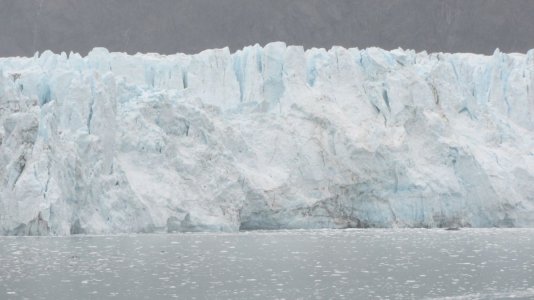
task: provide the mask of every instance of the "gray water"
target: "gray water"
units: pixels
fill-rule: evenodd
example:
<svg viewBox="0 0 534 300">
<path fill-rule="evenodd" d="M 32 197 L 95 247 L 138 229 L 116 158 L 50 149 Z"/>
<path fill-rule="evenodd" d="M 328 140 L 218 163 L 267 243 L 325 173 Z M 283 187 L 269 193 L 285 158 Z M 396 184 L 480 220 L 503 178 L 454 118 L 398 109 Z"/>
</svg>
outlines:
<svg viewBox="0 0 534 300">
<path fill-rule="evenodd" d="M 202 299 L 430 299 L 435 298 L 458 299 L 492 299 L 499 298 L 534 299 L 534 229 L 466 229 L 458 231 L 449 231 L 434 229 L 387 230 L 366 229 L 362 230 L 337 230 L 246 232 L 233 234 L 179 234 L 107 236 L 40 237 L 0 237 L 0 299 Z"/>
</svg>

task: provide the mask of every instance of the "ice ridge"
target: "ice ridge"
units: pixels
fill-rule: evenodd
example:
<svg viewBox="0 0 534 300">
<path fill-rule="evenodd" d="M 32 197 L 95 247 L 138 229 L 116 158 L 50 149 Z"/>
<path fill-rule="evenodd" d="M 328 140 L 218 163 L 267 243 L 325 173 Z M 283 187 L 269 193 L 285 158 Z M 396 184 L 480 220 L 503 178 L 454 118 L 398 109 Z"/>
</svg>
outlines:
<svg viewBox="0 0 534 300">
<path fill-rule="evenodd" d="M 400 49 L 388 51 L 377 48 L 359 49 L 355 48 L 309 49 L 277 42 L 264 46 L 254 45 L 232 53 L 226 48 L 207 50 L 194 55 L 175 55 L 111 53 L 98 47 L 86 55 L 45 52 L 36 56 L 0 58 L 0 235 L 36 235 L 101 234 L 135 232 L 228 231 L 255 229 L 376 227 L 529 227 L 534 225 L 534 52 L 505 54 L 497 50 L 490 56 L 462 53 L 426 53 Z"/>
</svg>

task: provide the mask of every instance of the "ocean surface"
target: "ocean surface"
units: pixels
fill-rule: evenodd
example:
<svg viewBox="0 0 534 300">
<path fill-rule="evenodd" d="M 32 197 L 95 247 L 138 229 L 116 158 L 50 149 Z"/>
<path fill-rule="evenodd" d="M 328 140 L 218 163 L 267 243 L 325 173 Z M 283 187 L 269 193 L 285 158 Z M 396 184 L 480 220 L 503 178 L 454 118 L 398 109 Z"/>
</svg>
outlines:
<svg viewBox="0 0 534 300">
<path fill-rule="evenodd" d="M 465 229 L 454 231 L 439 229 L 352 229 L 346 230 L 261 231 L 233 233 L 142 234 L 138 235 L 47 237 L 0 237 L 0 299 L 281 299 L 534 299 L 534 229 Z"/>
</svg>

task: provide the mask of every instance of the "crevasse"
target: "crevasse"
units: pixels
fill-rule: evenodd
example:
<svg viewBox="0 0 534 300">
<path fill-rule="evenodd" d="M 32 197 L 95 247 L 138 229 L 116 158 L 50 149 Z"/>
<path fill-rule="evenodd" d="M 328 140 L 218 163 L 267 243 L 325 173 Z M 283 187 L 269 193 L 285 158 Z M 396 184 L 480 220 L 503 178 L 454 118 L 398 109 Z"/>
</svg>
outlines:
<svg viewBox="0 0 534 300">
<path fill-rule="evenodd" d="M 342 48 L 308 50 L 278 42 L 261 47 L 257 45 L 232 53 L 227 48 L 207 50 L 195 55 L 174 55 L 109 53 L 106 49 L 96 48 L 85 57 L 47 52 L 28 58 L 0 58 L 0 235 L 63 235 L 83 233 L 100 234 L 129 232 L 228 231 L 255 229 L 377 227 L 444 227 L 448 226 L 499 227 L 525 227 L 534 226 L 534 52 L 507 54 L 497 51 L 492 55 L 431 53 L 397 50 Z"/>
</svg>

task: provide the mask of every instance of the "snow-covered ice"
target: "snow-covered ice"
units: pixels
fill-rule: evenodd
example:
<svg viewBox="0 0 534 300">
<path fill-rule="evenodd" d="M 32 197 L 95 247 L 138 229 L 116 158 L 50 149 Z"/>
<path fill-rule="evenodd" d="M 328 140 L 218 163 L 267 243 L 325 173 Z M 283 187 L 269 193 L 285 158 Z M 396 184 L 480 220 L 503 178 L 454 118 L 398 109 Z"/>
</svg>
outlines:
<svg viewBox="0 0 534 300">
<path fill-rule="evenodd" d="M 240 229 L 379 227 L 442 227 L 446 226 L 501 227 L 528 227 L 534 224 L 534 50 L 524 54 L 507 54 L 497 51 L 491 56 L 470 54 L 418 53 L 409 50 L 355 49 L 305 49 L 278 42 L 261 47 L 257 45 L 232 53 L 227 48 L 207 50 L 195 55 L 174 55 L 109 53 L 105 48 L 95 48 L 89 55 L 44 53 L 28 58 L 0 58 L 0 234 L 63 235 L 78 233 L 98 234 L 128 232 L 181 231 L 236 231 Z"/>
</svg>

